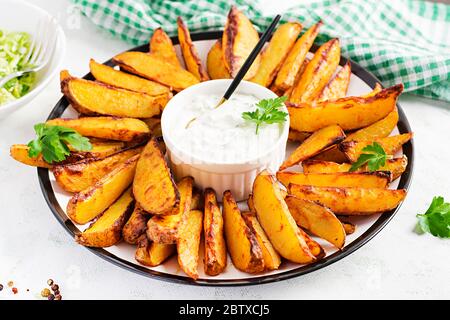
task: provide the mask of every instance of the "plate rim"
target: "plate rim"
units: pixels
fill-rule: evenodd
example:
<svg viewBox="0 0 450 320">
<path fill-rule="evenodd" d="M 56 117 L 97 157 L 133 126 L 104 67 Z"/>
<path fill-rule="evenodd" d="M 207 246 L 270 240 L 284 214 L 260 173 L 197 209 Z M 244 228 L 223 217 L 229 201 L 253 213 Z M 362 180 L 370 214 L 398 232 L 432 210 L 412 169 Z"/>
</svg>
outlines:
<svg viewBox="0 0 450 320">
<path fill-rule="evenodd" d="M 194 280 L 183 275 L 172 274 L 150 269 L 123 259 L 101 248 L 83 247 L 103 259 L 122 268 L 147 277 L 168 282 L 198 286 L 212 286 L 216 287 L 229 286 L 242 286 L 257 285 L 281 281 L 304 275 L 326 267 L 346 257 L 360 248 L 368 242 L 375 236 L 390 222 L 401 207 L 404 201 L 388 213 L 383 214 L 361 235 L 342 249 L 314 263 L 301 266 L 281 273 L 261 275 L 256 277 L 235 279 L 202 279 Z M 75 224 L 69 219 L 57 200 L 50 181 L 50 170 L 45 168 L 37 168 L 39 184 L 45 200 L 51 211 L 57 220 L 74 240 L 75 234 L 80 231 Z M 412 138 L 410 141 L 403 145 L 403 152 L 408 158 L 407 168 L 401 177 L 397 188 L 408 190 L 413 176 L 414 160 L 414 142 Z M 352 73 L 372 88 L 374 88 L 376 83 L 382 83 L 373 74 L 355 62 L 342 56 L 339 61 L 341 66 L 350 61 Z M 222 36 L 222 31 L 206 31 L 208 32 L 192 33 L 191 37 L 193 41 L 216 40 Z M 47 120 L 61 116 L 70 103 L 63 95 L 49 114 Z M 401 106 L 397 103 L 399 118 L 397 126 L 399 133 L 405 133 L 412 132 L 407 118 Z M 126 51 L 135 51 L 148 52 L 148 43 L 132 48 Z M 179 44 L 178 37 L 171 37 L 174 44 Z M 93 80 L 93 76 L 89 73 L 82 77 Z M 314 45 L 310 51 L 314 52 L 318 49 L 318 45 Z M 112 60 L 108 59 L 104 64 L 112 66 Z"/>
</svg>

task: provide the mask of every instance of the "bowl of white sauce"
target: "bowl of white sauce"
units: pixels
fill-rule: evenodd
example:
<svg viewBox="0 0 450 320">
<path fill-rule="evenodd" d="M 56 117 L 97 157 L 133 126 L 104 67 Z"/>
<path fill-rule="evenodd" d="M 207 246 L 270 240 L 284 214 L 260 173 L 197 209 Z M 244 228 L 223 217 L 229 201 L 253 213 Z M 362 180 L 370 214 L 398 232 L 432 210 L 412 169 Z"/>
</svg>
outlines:
<svg viewBox="0 0 450 320">
<path fill-rule="evenodd" d="M 164 109 L 161 120 L 162 132 L 167 149 L 169 163 L 176 177 L 192 176 L 195 180 L 196 185 L 201 188 L 212 187 L 220 200 L 225 190 L 231 190 L 237 201 L 245 200 L 251 192 L 253 182 L 257 174 L 266 168 L 275 173 L 284 160 L 289 128 L 289 116 L 283 123 L 261 124 L 256 133 L 256 123 L 243 119 L 242 112 L 256 111 L 259 100 L 278 97 L 273 92 L 266 88 L 252 82 L 242 81 L 230 99 L 219 107 L 215 108 L 232 80 L 228 79 L 222 79 L 203 82 L 188 88 L 180 92 L 171 99 Z M 285 105 L 278 109 L 287 113 Z"/>
</svg>

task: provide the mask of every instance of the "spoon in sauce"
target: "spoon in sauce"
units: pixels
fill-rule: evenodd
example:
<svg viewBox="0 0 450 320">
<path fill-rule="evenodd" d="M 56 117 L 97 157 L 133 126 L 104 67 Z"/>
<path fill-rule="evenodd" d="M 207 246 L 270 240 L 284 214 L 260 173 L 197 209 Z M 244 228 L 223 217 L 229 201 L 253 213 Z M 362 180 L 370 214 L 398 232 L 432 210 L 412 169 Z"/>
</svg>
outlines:
<svg viewBox="0 0 450 320">
<path fill-rule="evenodd" d="M 277 14 L 269 26 L 265 31 L 256 45 L 247 58 L 228 88 L 223 96 L 219 102 L 213 109 L 216 109 L 229 99 L 242 80 L 256 58 L 271 35 L 274 29 L 278 23 L 282 15 Z M 194 117 L 186 125 L 185 129 L 188 129 L 193 122 L 198 118 Z"/>
</svg>

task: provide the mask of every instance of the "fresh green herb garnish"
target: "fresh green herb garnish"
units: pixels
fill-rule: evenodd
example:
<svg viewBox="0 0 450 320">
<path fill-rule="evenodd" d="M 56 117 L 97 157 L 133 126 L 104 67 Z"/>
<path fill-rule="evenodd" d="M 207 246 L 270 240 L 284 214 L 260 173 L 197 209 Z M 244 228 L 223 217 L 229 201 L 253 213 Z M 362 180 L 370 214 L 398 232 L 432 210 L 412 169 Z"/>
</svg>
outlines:
<svg viewBox="0 0 450 320">
<path fill-rule="evenodd" d="M 363 153 L 359 157 L 356 162 L 354 162 L 348 172 L 354 172 L 359 168 L 367 164 L 368 170 L 371 172 L 376 171 L 385 165 L 387 159 L 391 159 L 394 158 L 390 155 L 387 155 L 382 147 L 379 143 L 375 142 L 371 145 L 366 146 L 362 149 Z"/>
<path fill-rule="evenodd" d="M 287 113 L 278 109 L 283 105 L 287 98 L 286 96 L 276 97 L 278 98 L 268 99 L 264 99 L 260 101 L 256 104 L 257 108 L 255 111 L 247 112 L 242 112 L 242 119 L 256 123 L 256 133 L 257 135 L 260 125 L 264 123 L 268 124 L 279 123 L 286 121 Z"/>
<path fill-rule="evenodd" d="M 418 222 L 418 227 L 422 230 L 420 231 L 430 233 L 434 236 L 442 238 L 450 238 L 450 203 L 446 203 L 443 197 L 434 197 L 427 211 L 423 214 L 417 214 Z"/>
<path fill-rule="evenodd" d="M 92 149 L 92 146 L 88 138 L 82 136 L 73 129 L 61 126 L 52 126 L 41 123 L 34 126 L 37 137 L 36 139 L 29 142 L 28 145 L 29 149 L 28 154 L 30 157 L 34 158 L 41 154 L 46 162 L 50 163 L 64 161 L 70 153 L 69 145 L 74 149 L 78 151 L 88 151 Z"/>
</svg>

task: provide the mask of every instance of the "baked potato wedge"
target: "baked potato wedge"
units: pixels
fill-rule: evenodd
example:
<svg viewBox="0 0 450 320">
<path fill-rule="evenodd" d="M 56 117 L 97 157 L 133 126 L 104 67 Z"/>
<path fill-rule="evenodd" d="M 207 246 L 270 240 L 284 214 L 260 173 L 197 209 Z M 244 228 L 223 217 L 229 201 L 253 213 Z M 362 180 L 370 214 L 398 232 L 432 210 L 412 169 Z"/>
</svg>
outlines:
<svg viewBox="0 0 450 320">
<path fill-rule="evenodd" d="M 114 154 L 127 148 L 127 144 L 125 142 L 117 141 L 106 141 L 108 140 L 101 141 L 97 141 L 93 138 L 89 139 L 93 148 L 89 151 L 75 151 L 69 144 L 69 148 L 72 154 L 69 156 L 79 160 L 92 158 L 97 159 L 102 159 L 109 156 Z M 69 161 L 70 163 L 74 161 Z"/>
<path fill-rule="evenodd" d="M 329 100 L 336 100 L 345 97 L 350 83 L 351 71 L 351 65 L 349 61 L 334 75 L 334 76 L 328 83 L 324 88 L 320 94 L 317 99 L 318 102 Z"/>
<path fill-rule="evenodd" d="M 165 94 L 169 94 L 170 92 L 169 88 L 156 82 L 133 75 L 117 70 L 112 67 L 102 64 L 96 62 L 95 60 L 91 59 L 89 65 L 90 71 L 96 80 L 105 84 L 137 92 L 143 93 L 148 95 L 155 96 Z"/>
<path fill-rule="evenodd" d="M 169 62 L 151 54 L 140 52 L 133 52 L 125 52 L 115 56 L 112 60 L 126 71 L 160 83 L 178 92 L 192 85 L 199 83 L 199 80 L 194 75 L 180 67 L 175 66 Z M 142 116 L 146 118 L 151 116 Z"/>
<path fill-rule="evenodd" d="M 294 104 L 286 102 L 290 117 L 290 128 L 300 131 L 312 132 L 332 124 L 337 124 L 344 130 L 354 130 L 366 127 L 385 117 L 394 110 L 397 98 L 403 90 L 403 85 L 400 84 L 383 90 L 374 96 L 369 98 L 353 97 L 342 98 L 336 101 L 325 101 L 314 105 L 308 104 Z"/>
<path fill-rule="evenodd" d="M 249 273 L 258 273 L 263 271 L 265 267 L 262 250 L 256 236 L 247 225 L 244 220 L 233 196 L 230 191 L 225 191 L 223 195 L 223 214 L 225 235 L 227 247 L 229 253 L 234 266 L 239 270 Z"/>
<path fill-rule="evenodd" d="M 51 164 L 46 162 L 41 154 L 37 157 L 33 158 L 28 155 L 29 149 L 30 148 L 26 145 L 22 144 L 15 144 L 10 147 L 10 156 L 17 161 L 27 165 L 36 167 L 45 168 L 51 168 L 54 166 Z"/>
<path fill-rule="evenodd" d="M 285 199 L 289 209 L 298 226 L 308 230 L 315 235 L 329 242 L 340 249 L 345 245 L 346 234 L 342 224 L 332 211 L 324 206 L 313 201 L 298 198 L 289 194 Z"/>
<path fill-rule="evenodd" d="M 137 163 L 139 158 L 139 153 L 117 166 L 93 185 L 76 194 L 69 200 L 66 211 L 68 216 L 75 222 L 79 224 L 85 224 L 99 215 L 109 207 L 132 183 Z"/>
<path fill-rule="evenodd" d="M 396 190 L 373 188 L 358 188 L 328 187 L 302 186 L 302 185 L 290 184 L 288 187 L 288 193 L 305 200 L 317 201 L 330 209 L 336 214 L 353 215 L 367 215 L 389 211 L 397 207 L 404 199 L 406 195 L 406 190 L 402 189 Z"/>
<path fill-rule="evenodd" d="M 85 230 L 81 233 L 76 235 L 75 239 L 80 244 L 91 247 L 109 247 L 119 242 L 122 234 L 122 229 L 131 213 L 133 211 L 134 201 L 132 195 L 131 188 L 129 188 L 94 222 Z"/>
<path fill-rule="evenodd" d="M 250 81 L 254 82 L 266 87 L 270 86 L 276 76 L 278 71 L 285 60 L 291 49 L 298 37 L 302 29 L 302 24 L 295 22 L 287 22 L 289 23 L 282 24 L 274 33 L 269 43 L 262 53 L 261 58 L 260 65 L 254 77 Z"/>
<path fill-rule="evenodd" d="M 162 28 L 157 28 L 154 32 L 151 38 L 149 51 L 153 55 L 169 63 L 178 68 L 182 68 L 177 56 L 175 49 L 171 40 L 169 36 L 165 32 Z"/>
<path fill-rule="evenodd" d="M 289 97 L 291 94 L 296 85 L 300 79 L 308 64 L 310 60 L 311 59 L 305 58 L 300 68 L 295 77 L 294 84 L 287 89 L 283 91 L 284 90 L 279 90 L 273 85 L 271 86 L 271 90 L 280 96 L 285 95 L 283 96 Z"/>
<path fill-rule="evenodd" d="M 193 210 L 188 212 L 182 220 L 179 227 L 179 233 L 177 242 L 178 262 L 182 270 L 190 277 L 195 280 L 198 278 L 198 267 L 200 243 L 203 224 L 203 212 L 198 210 Z"/>
<path fill-rule="evenodd" d="M 176 245 L 170 245 L 154 243 L 147 239 L 146 235 L 141 235 L 137 242 L 137 248 L 135 254 L 135 259 L 140 263 L 146 266 L 153 267 L 160 265 L 162 263 L 176 252 Z"/>
<path fill-rule="evenodd" d="M 122 230 L 122 236 L 125 242 L 132 244 L 136 244 L 141 236 L 145 234 L 147 227 L 147 222 L 151 216 L 143 210 L 138 204 L 135 204 L 134 210 L 128 220 L 125 224 Z"/>
<path fill-rule="evenodd" d="M 213 276 L 217 275 L 223 272 L 227 263 L 227 256 L 226 245 L 224 235 L 224 230 L 222 213 L 216 199 L 216 194 L 214 190 L 208 187 L 204 192 L 204 200 L 205 198 L 204 207 L 204 243 L 205 247 L 204 254 L 204 270 L 206 274 Z"/>
<path fill-rule="evenodd" d="M 345 139 L 345 134 L 341 128 L 337 125 L 331 125 L 318 130 L 309 137 L 294 151 L 291 154 L 283 163 L 280 167 L 280 171 L 285 169 L 301 162 L 319 153 L 323 150 L 332 145 L 340 142 Z"/>
<path fill-rule="evenodd" d="M 193 74 L 198 80 L 203 81 L 209 80 L 209 77 L 202 63 L 196 48 L 194 44 L 191 39 L 190 33 L 182 18 L 178 16 L 177 20 L 178 32 L 178 37 L 182 53 L 187 70 Z"/>
<path fill-rule="evenodd" d="M 222 39 L 218 39 L 214 44 L 209 51 L 207 57 L 207 71 L 211 79 L 225 79 L 232 78 L 228 70 L 225 65 L 222 48 Z"/>
<path fill-rule="evenodd" d="M 156 139 L 152 138 L 147 144 L 142 152 L 136 167 L 136 175 L 133 182 L 133 192 L 136 200 L 144 210 L 152 214 L 167 214 L 179 201 L 179 194 L 176 186 L 173 180 L 169 169 Z"/>
<path fill-rule="evenodd" d="M 250 53 L 256 45 L 259 40 L 259 36 L 258 33 L 249 19 L 240 11 L 234 6 L 232 6 L 229 12 L 223 33 L 222 40 L 222 48 L 225 65 L 229 71 L 232 78 L 235 77 Z M 256 74 L 260 64 L 260 56 L 259 54 L 244 77 L 244 81 L 250 79 Z"/>
<path fill-rule="evenodd" d="M 305 141 L 311 134 L 312 133 L 296 131 L 296 130 L 291 129 L 289 130 L 288 139 L 291 141 L 300 142 L 300 143 Z"/>
<path fill-rule="evenodd" d="M 332 39 L 320 47 L 316 52 L 311 60 L 306 67 L 299 80 L 296 84 L 288 100 L 293 103 L 310 103 L 317 99 L 326 85 L 332 77 L 339 64 L 340 58 L 340 47 L 338 39 Z"/>
<path fill-rule="evenodd" d="M 283 257 L 291 261 L 299 263 L 310 263 L 316 260 L 316 258 L 309 248 L 306 239 L 296 224 L 295 220 L 290 213 L 279 186 L 273 175 L 265 170 L 258 175 L 254 181 L 252 193 L 253 203 L 257 214 L 258 220 L 270 241 L 277 252 Z"/>
</svg>

